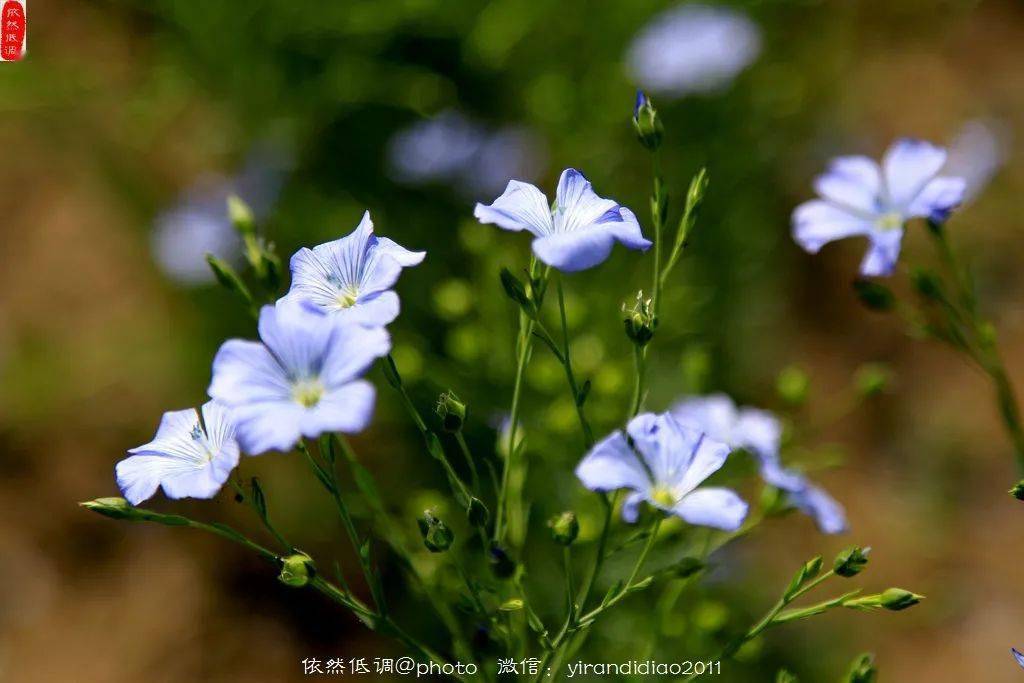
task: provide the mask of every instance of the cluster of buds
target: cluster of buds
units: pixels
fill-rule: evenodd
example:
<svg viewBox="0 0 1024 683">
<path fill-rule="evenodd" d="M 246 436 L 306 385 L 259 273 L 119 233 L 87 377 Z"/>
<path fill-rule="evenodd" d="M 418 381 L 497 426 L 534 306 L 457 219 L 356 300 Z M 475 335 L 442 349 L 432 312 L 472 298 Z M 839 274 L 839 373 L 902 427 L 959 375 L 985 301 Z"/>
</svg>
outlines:
<svg viewBox="0 0 1024 683">
<path fill-rule="evenodd" d="M 631 304 L 625 301 L 622 306 L 623 318 L 626 335 L 639 347 L 645 346 L 652 338 L 658 322 L 653 309 L 653 301 L 649 298 L 644 298 L 642 290 L 637 293 L 635 301 Z"/>
</svg>

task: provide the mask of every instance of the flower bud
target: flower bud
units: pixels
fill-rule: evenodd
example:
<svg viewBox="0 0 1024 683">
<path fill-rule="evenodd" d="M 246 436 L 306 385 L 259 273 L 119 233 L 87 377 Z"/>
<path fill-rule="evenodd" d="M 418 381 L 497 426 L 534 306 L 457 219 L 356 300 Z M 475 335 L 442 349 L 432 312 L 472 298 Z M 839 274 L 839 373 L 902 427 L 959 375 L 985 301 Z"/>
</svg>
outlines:
<svg viewBox="0 0 1024 683">
<path fill-rule="evenodd" d="M 852 546 L 843 550 L 836 556 L 833 567 L 835 573 L 842 577 L 849 578 L 855 576 L 861 572 L 868 563 L 868 555 L 870 551 L 870 547 L 866 548 L 861 548 L 856 546 Z"/>
<path fill-rule="evenodd" d="M 579 531 L 579 523 L 575 514 L 569 510 L 560 514 L 553 516 L 547 523 L 555 542 L 565 546 L 570 546 L 577 538 Z"/>
<path fill-rule="evenodd" d="M 444 430 L 453 433 L 461 430 L 466 414 L 466 408 L 465 403 L 461 402 L 453 392 L 449 391 L 440 394 L 435 410 L 436 414 L 441 418 Z"/>
<path fill-rule="evenodd" d="M 943 299 L 942 286 L 939 277 L 932 272 L 922 268 L 912 268 L 910 275 L 911 283 L 915 290 L 922 298 L 932 301 L 939 301 Z"/>
<path fill-rule="evenodd" d="M 431 510 L 426 510 L 417 522 L 424 544 L 429 551 L 435 553 L 445 552 L 449 549 L 454 539 L 454 534 L 444 522 L 435 516 Z"/>
<path fill-rule="evenodd" d="M 654 314 L 651 299 L 644 299 L 643 292 L 639 291 L 633 304 L 623 303 L 622 307 L 626 335 L 639 347 L 645 346 L 652 338 L 658 322 Z"/>
<path fill-rule="evenodd" d="M 637 136 L 642 145 L 652 152 L 660 147 L 663 131 L 663 127 L 657 112 L 648 96 L 642 91 L 638 89 L 632 122 Z"/>
<path fill-rule="evenodd" d="M 479 499 L 475 497 L 471 497 L 467 509 L 467 519 L 470 524 L 474 526 L 481 526 L 486 525 L 489 519 L 489 512 L 485 504 Z"/>
<path fill-rule="evenodd" d="M 282 559 L 281 569 L 277 579 L 284 584 L 293 587 L 302 587 L 306 585 L 311 577 L 315 574 L 315 568 L 312 558 L 304 552 L 297 552 Z"/>
<path fill-rule="evenodd" d="M 853 286 L 855 293 L 862 304 L 868 309 L 873 311 L 882 312 L 891 310 L 895 303 L 895 297 L 891 290 L 886 286 L 874 281 L 865 279 L 858 279 L 853 282 Z"/>
<path fill-rule="evenodd" d="M 253 214 L 250 208 L 246 202 L 236 195 L 231 194 L 227 199 L 228 214 L 232 224 L 241 235 L 252 235 L 255 231 L 255 223 Z"/>
<path fill-rule="evenodd" d="M 776 389 L 779 396 L 790 405 L 797 406 L 801 405 L 806 401 L 809 391 L 810 380 L 806 372 L 800 367 L 793 365 L 785 368 L 779 373 L 776 382 Z"/>
<path fill-rule="evenodd" d="M 511 577 L 515 572 L 516 567 L 515 563 L 501 547 L 496 544 L 492 544 L 489 550 L 488 560 L 489 565 L 494 576 L 501 579 L 506 579 Z"/>
<path fill-rule="evenodd" d="M 780 669 L 777 673 L 775 679 L 775 683 L 798 683 L 797 677 L 785 669 Z"/>
<path fill-rule="evenodd" d="M 884 365 L 876 363 L 866 363 L 859 368 L 856 374 L 855 382 L 858 393 L 864 398 L 868 398 L 876 396 L 885 390 L 891 382 L 891 373 L 888 368 Z"/>
<path fill-rule="evenodd" d="M 1010 489 L 1009 493 L 1015 498 L 1020 501 L 1024 501 L 1024 478 Z"/>
<path fill-rule="evenodd" d="M 843 683 L 872 683 L 876 680 L 877 670 L 874 665 L 873 659 L 873 655 L 868 652 L 857 657 L 853 662 L 845 678 Z"/>
<path fill-rule="evenodd" d="M 893 611 L 899 611 L 913 606 L 919 603 L 925 597 L 900 588 L 889 588 L 879 595 L 879 604 L 886 609 Z"/>
<path fill-rule="evenodd" d="M 107 497 L 81 503 L 81 506 L 105 516 L 115 519 L 132 519 L 133 508 L 126 499 L 119 497 Z"/>
</svg>

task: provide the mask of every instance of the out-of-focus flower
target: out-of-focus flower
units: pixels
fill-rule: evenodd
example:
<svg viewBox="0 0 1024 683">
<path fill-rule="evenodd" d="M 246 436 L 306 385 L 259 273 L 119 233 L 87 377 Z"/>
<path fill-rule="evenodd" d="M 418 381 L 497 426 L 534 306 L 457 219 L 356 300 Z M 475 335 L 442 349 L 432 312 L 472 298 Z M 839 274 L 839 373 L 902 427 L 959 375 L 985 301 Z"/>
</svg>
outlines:
<svg viewBox="0 0 1024 683">
<path fill-rule="evenodd" d="M 635 37 L 627 52 L 626 61 L 632 77 L 646 89 L 664 96 L 679 97 L 692 93 L 704 93 L 724 89 L 744 69 L 756 59 L 761 49 L 761 36 L 758 26 L 745 15 L 733 9 L 696 4 L 687 4 L 670 9 L 656 16 Z"/>
<path fill-rule="evenodd" d="M 1014 658 L 1021 667 L 1024 668 L 1024 654 L 1023 654 L 1015 648 L 1011 648 L 1011 653 Z"/>
<path fill-rule="evenodd" d="M 247 453 L 260 454 L 270 450 L 287 451 L 303 436 L 313 438 L 325 432 L 355 433 L 364 430 L 373 415 L 375 388 L 361 377 L 376 359 L 390 351 L 390 337 L 383 328 L 370 328 L 311 311 L 304 306 L 282 301 L 276 306 L 264 306 L 260 313 L 258 326 L 261 342 L 232 339 L 222 345 L 213 362 L 213 376 L 209 391 L 210 396 L 228 405 L 236 421 L 238 441 Z"/>
<path fill-rule="evenodd" d="M 390 289 L 396 282 L 403 268 L 419 264 L 425 258 L 425 252 L 411 252 L 388 238 L 374 236 L 372 220 L 367 210 L 356 229 L 345 237 L 310 249 L 302 248 L 293 255 L 290 264 L 292 279 L 290 290 L 282 301 L 299 303 L 320 312 L 353 322 L 374 326 L 387 325 L 397 317 L 400 307 L 398 295 Z"/>
<path fill-rule="evenodd" d="M 778 419 L 768 411 L 752 408 L 738 408 L 730 398 L 722 393 L 707 396 L 689 398 L 678 403 L 669 411 L 679 422 L 701 430 L 710 437 L 728 444 L 731 448 L 747 450 L 758 459 L 762 479 L 768 484 L 786 493 L 793 506 L 812 517 L 823 533 L 834 534 L 846 531 L 847 525 L 843 508 L 823 490 L 813 485 L 800 473 L 782 466 L 779 455 L 782 430 Z"/>
<path fill-rule="evenodd" d="M 891 274 L 898 259 L 905 224 L 909 219 L 919 217 L 938 222 L 944 221 L 952 210 L 962 202 L 966 183 L 960 178 L 939 175 L 946 162 L 946 150 L 924 141 L 901 138 L 888 149 L 880 167 L 874 160 L 863 156 L 847 156 L 833 159 L 826 173 L 815 178 L 815 189 L 822 198 L 803 203 L 793 212 L 793 237 L 808 253 L 817 253 L 825 243 L 853 236 L 866 236 L 871 244 L 860 266 L 861 274 L 867 276 L 886 276 Z"/>
<path fill-rule="evenodd" d="M 576 475 L 587 488 L 597 491 L 609 491 L 625 488 L 632 491 L 623 504 L 622 514 L 625 521 L 634 522 L 638 518 L 640 502 L 646 502 L 664 512 L 677 515 L 689 523 L 733 531 L 741 525 L 748 509 L 747 504 L 729 489 L 713 487 L 697 487 L 724 464 L 730 451 L 729 446 L 689 426 L 682 425 L 668 413 L 657 415 L 646 413 L 633 418 L 628 425 L 625 434 L 619 429 L 594 446 L 576 468 Z"/>
<path fill-rule="evenodd" d="M 187 285 L 199 285 L 213 282 L 214 277 L 205 259 L 206 254 L 210 253 L 230 263 L 240 263 L 240 238 L 233 227 L 228 214 L 227 200 L 232 194 L 242 197 L 251 208 L 256 219 L 264 217 L 276 200 L 289 161 L 285 155 L 262 150 L 253 153 L 241 173 L 232 178 L 213 175 L 200 178 L 182 194 L 177 203 L 163 212 L 156 218 L 151 240 L 155 260 L 163 272 L 177 282 Z"/>
<path fill-rule="evenodd" d="M 950 145 L 946 162 L 942 171 L 944 175 L 962 178 L 966 183 L 964 201 L 971 201 L 986 187 L 995 174 L 1005 162 L 1005 151 L 1008 147 L 1009 134 L 1005 127 L 996 122 L 980 120 L 972 120 L 964 124 Z"/>
<path fill-rule="evenodd" d="M 124 496 L 133 506 L 151 497 L 160 486 L 169 498 L 212 498 L 220 489 L 239 461 L 239 446 L 235 439 L 235 427 L 227 408 L 214 400 L 202 406 L 202 420 L 196 409 L 189 409 L 165 412 L 153 441 L 127 451 L 131 455 L 117 464 L 115 470 L 118 485 Z"/>
<path fill-rule="evenodd" d="M 472 121 L 459 112 L 448 110 L 430 119 L 419 121 L 396 133 L 388 143 L 387 158 L 391 176 L 400 183 L 414 185 L 433 183 L 447 183 L 471 195 L 496 192 L 509 177 L 532 177 L 543 165 L 543 152 L 538 137 L 523 127 L 509 126 L 494 131 Z"/>
<path fill-rule="evenodd" d="M 536 186 L 515 180 L 509 181 L 507 188 L 491 205 L 477 204 L 473 213 L 481 223 L 493 224 L 510 231 L 528 231 L 534 235 L 533 251 L 542 262 L 565 272 L 573 272 L 596 266 L 608 258 L 615 240 L 632 249 L 646 250 L 653 244 L 644 238 L 634 213 L 612 200 L 601 198 L 593 191 L 590 183 L 579 171 L 570 168 L 562 172 L 557 188 L 555 205 L 553 211 L 546 197 Z"/>
</svg>

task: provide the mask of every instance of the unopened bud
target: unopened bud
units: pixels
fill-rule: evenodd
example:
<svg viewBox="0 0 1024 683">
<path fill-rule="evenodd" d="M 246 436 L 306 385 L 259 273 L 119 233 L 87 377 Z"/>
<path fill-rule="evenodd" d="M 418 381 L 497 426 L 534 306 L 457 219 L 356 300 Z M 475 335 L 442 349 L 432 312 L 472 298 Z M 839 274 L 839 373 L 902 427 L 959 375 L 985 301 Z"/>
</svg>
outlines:
<svg viewBox="0 0 1024 683">
<path fill-rule="evenodd" d="M 255 228 L 255 223 L 253 214 L 248 204 L 237 195 L 230 195 L 227 199 L 228 214 L 232 224 L 239 233 L 243 235 L 249 235 L 254 234 Z"/>
<path fill-rule="evenodd" d="M 661 143 L 663 131 L 663 127 L 657 112 L 650 99 L 642 90 L 638 90 L 632 120 L 635 131 L 639 140 L 644 147 L 651 151 L 657 150 Z"/>
<path fill-rule="evenodd" d="M 452 433 L 460 431 L 463 425 L 466 414 L 466 406 L 451 390 L 440 394 L 435 410 L 436 414 L 441 418 L 444 430 Z"/>
<path fill-rule="evenodd" d="M 644 299 L 643 292 L 639 291 L 633 304 L 623 303 L 622 308 L 625 331 L 627 336 L 638 346 L 643 347 L 651 340 L 658 323 L 653 310 L 652 299 Z"/>
<path fill-rule="evenodd" d="M 492 544 L 489 550 L 488 558 L 488 562 L 492 572 L 497 578 L 504 579 L 510 578 L 515 572 L 516 567 L 515 563 L 508 555 L 503 548 L 496 544 Z"/>
<path fill-rule="evenodd" d="M 1024 480 L 1021 480 L 1010 489 L 1009 493 L 1015 498 L 1020 501 L 1024 501 Z"/>
<path fill-rule="evenodd" d="M 81 503 L 81 506 L 102 515 L 115 519 L 133 519 L 132 512 L 133 508 L 126 499 L 119 497 L 107 497 Z"/>
<path fill-rule="evenodd" d="M 845 549 L 839 553 L 835 559 L 833 567 L 836 574 L 842 577 L 849 578 L 855 576 L 861 572 L 868 563 L 868 555 L 871 548 L 862 548 L 854 546 Z"/>
<path fill-rule="evenodd" d="M 853 287 L 855 292 L 862 305 L 870 310 L 875 311 L 882 312 L 891 310 L 895 303 L 895 297 L 891 290 L 886 286 L 873 280 L 861 279 L 854 280 Z"/>
<path fill-rule="evenodd" d="M 886 609 L 893 611 L 900 611 L 918 604 L 925 597 L 900 588 L 889 588 L 883 592 L 880 596 L 879 604 Z"/>
<path fill-rule="evenodd" d="M 910 274 L 911 283 L 916 291 L 922 298 L 932 301 L 938 301 L 943 298 L 942 287 L 939 277 L 930 271 L 920 268 L 913 268 Z"/>
<path fill-rule="evenodd" d="M 844 680 L 844 683 L 872 683 L 876 680 L 877 670 L 874 665 L 874 656 L 868 652 L 857 657 L 853 662 Z"/>
<path fill-rule="evenodd" d="M 575 514 L 570 511 L 566 511 L 551 518 L 547 523 L 555 542 L 565 546 L 571 545 L 577 538 L 579 531 L 579 523 Z"/>
<path fill-rule="evenodd" d="M 431 510 L 426 510 L 417 522 L 425 546 L 430 552 L 437 553 L 448 551 L 454 539 L 454 534 L 444 522 L 435 516 Z"/>
<path fill-rule="evenodd" d="M 281 569 L 278 578 L 283 584 L 294 587 L 302 587 L 306 585 L 311 577 L 315 574 L 315 567 L 312 558 L 304 552 L 297 552 L 282 559 Z"/>
</svg>

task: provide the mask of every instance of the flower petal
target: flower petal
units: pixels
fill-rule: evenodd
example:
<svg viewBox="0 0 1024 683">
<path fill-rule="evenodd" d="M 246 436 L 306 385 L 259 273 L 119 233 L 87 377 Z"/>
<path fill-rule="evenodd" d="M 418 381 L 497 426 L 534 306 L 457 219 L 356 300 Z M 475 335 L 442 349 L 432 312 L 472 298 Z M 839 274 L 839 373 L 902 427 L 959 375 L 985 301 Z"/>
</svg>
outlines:
<svg viewBox="0 0 1024 683">
<path fill-rule="evenodd" d="M 339 322 L 332 318 L 315 312 L 291 299 L 281 299 L 276 306 L 263 306 L 259 315 L 258 328 L 261 340 L 290 377 L 306 377 L 318 375 L 323 357 Z"/>
<path fill-rule="evenodd" d="M 236 421 L 236 436 L 243 450 L 250 455 L 258 455 L 272 450 L 287 452 L 297 443 L 301 435 L 300 427 L 305 408 L 290 400 L 257 402 L 241 405 L 233 409 L 233 414 Z"/>
<path fill-rule="evenodd" d="M 291 390 L 286 372 L 262 343 L 234 339 L 226 341 L 217 352 L 212 365 L 212 378 L 208 393 L 210 397 L 231 406 L 244 402 L 274 400 L 285 400 L 290 396 Z"/>
<path fill-rule="evenodd" d="M 593 191 L 591 183 L 576 169 L 569 168 L 564 170 L 560 177 L 556 194 L 554 228 L 557 233 L 577 231 L 599 223 L 620 222 L 624 219 L 619 212 L 620 206 L 612 200 L 601 198 Z"/>
<path fill-rule="evenodd" d="M 595 445 L 577 466 L 574 472 L 586 488 L 596 491 L 611 491 L 623 488 L 638 490 L 644 490 L 650 486 L 649 477 L 621 431 L 616 431 Z"/>
<path fill-rule="evenodd" d="M 896 141 L 886 152 L 882 165 L 888 196 L 892 209 L 902 210 L 909 206 L 928 182 L 936 176 L 946 162 L 946 151 L 942 148 L 925 141 L 905 138 Z"/>
<path fill-rule="evenodd" d="M 613 231 L 605 226 L 596 226 L 589 229 L 563 233 L 555 233 L 534 239 L 532 246 L 534 252 L 539 259 L 546 264 L 564 272 L 576 272 L 596 266 L 606 260 L 610 254 L 614 241 Z"/>
<path fill-rule="evenodd" d="M 1021 652 L 1014 648 L 1011 648 L 1011 652 L 1013 656 L 1019 665 L 1024 669 L 1024 656 Z"/>
<path fill-rule="evenodd" d="M 793 505 L 813 519 L 821 532 L 828 534 L 837 534 L 845 532 L 848 528 L 844 509 L 840 504 L 821 488 L 809 484 L 804 490 L 788 494 Z"/>
<path fill-rule="evenodd" d="M 490 205 L 477 204 L 474 210 L 474 215 L 481 223 L 494 224 L 503 229 L 514 231 L 526 230 L 539 237 L 553 232 L 552 213 L 546 197 L 536 186 L 511 179 L 503 194 Z"/>
<path fill-rule="evenodd" d="M 906 211 L 908 217 L 924 217 L 939 222 L 945 221 L 951 212 L 963 202 L 966 190 L 966 183 L 962 178 L 941 176 L 933 179 L 925 185 L 923 189 L 910 204 Z"/>
<path fill-rule="evenodd" d="M 869 248 L 862 261 L 860 268 L 861 274 L 868 277 L 885 276 L 891 275 L 895 268 L 900 252 L 903 228 L 881 232 L 873 232 L 870 236 Z"/>
<path fill-rule="evenodd" d="M 794 239 L 804 250 L 812 254 L 817 253 L 824 244 L 852 236 L 869 234 L 873 228 L 873 222 L 830 203 L 820 200 L 812 200 L 799 205 L 793 213 L 792 223 Z"/>
<path fill-rule="evenodd" d="M 865 156 L 845 156 L 834 159 L 830 164 L 825 174 L 818 176 L 815 180 L 814 186 L 817 193 L 833 204 L 869 214 L 875 214 L 879 209 L 879 199 L 882 187 L 881 173 L 877 162 Z"/>
<path fill-rule="evenodd" d="M 623 503 L 621 511 L 622 519 L 628 523 L 635 523 L 639 517 L 639 505 L 647 499 L 645 493 L 635 492 L 627 496 Z"/>
<path fill-rule="evenodd" d="M 380 327 L 370 328 L 355 324 L 340 322 L 334 325 L 334 331 L 322 361 L 320 376 L 326 388 L 330 391 L 341 387 L 363 374 L 377 359 L 385 356 L 390 352 L 391 346 L 390 337 L 386 330 Z"/>
<path fill-rule="evenodd" d="M 797 492 L 805 490 L 808 486 L 806 478 L 798 472 L 783 467 L 779 461 L 778 456 L 762 457 L 760 469 L 761 478 L 769 485 L 786 492 Z"/>
<path fill-rule="evenodd" d="M 636 250 L 645 251 L 651 247 L 653 243 L 644 237 L 638 221 L 634 213 L 626 207 L 619 207 L 621 222 L 612 222 L 605 224 L 619 242 L 628 248 Z"/>
<path fill-rule="evenodd" d="M 375 400 L 375 388 L 366 380 L 357 380 L 334 389 L 326 394 L 314 408 L 305 411 L 301 421 L 301 430 L 304 436 L 312 438 L 324 433 L 339 432 L 351 434 L 363 431 L 369 424 L 373 416 Z"/>
<path fill-rule="evenodd" d="M 672 512 L 691 524 L 711 527 L 727 531 L 736 531 L 742 524 L 748 510 L 748 505 L 734 491 L 724 488 L 708 487 L 695 490 L 684 497 L 673 507 Z"/>
<path fill-rule="evenodd" d="M 745 448 L 762 457 L 768 457 L 779 454 L 782 432 L 782 428 L 780 422 L 771 412 L 755 408 L 743 408 L 738 411 L 737 421 L 734 428 L 734 438 L 728 441 L 732 447 Z"/>
</svg>

